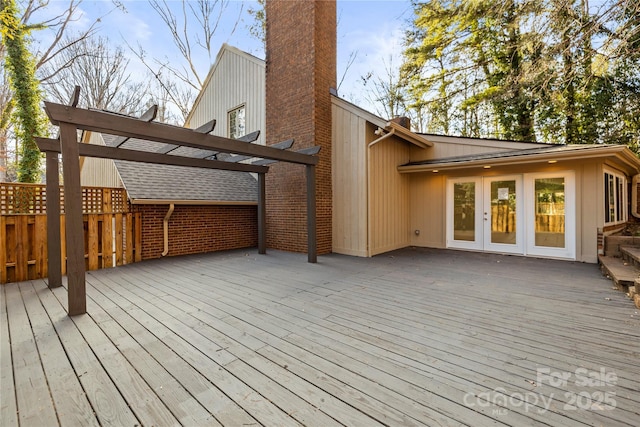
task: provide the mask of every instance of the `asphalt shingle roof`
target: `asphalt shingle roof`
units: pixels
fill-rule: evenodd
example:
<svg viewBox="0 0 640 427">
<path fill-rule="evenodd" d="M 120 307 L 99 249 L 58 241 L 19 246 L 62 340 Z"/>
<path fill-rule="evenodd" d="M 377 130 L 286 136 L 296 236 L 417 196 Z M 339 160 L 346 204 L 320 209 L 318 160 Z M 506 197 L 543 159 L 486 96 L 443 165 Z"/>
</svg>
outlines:
<svg viewBox="0 0 640 427">
<path fill-rule="evenodd" d="M 144 163 L 116 160 L 114 162 L 130 198 L 138 200 L 142 199 L 151 200 L 183 200 L 233 202 L 256 202 L 258 189 L 257 181 L 250 173 L 242 172 Z M 129 139 L 119 147 L 138 151 L 161 152 L 171 145 L 138 139 Z M 169 154 L 201 158 L 215 153 L 187 147 L 180 147 Z M 117 145 L 119 137 L 111 135 L 103 134 L 103 138 L 107 146 L 113 146 Z"/>
</svg>

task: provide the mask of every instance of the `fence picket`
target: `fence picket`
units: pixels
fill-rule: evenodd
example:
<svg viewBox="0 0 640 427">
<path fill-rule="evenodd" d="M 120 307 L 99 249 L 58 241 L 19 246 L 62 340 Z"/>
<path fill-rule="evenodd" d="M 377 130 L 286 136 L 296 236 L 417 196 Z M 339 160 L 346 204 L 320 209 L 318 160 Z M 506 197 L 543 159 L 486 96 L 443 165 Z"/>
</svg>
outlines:
<svg viewBox="0 0 640 427">
<path fill-rule="evenodd" d="M 0 183 L 0 284 L 47 277 L 47 224 L 45 211 L 46 187 L 42 185 L 7 183 Z M 141 260 L 141 217 L 139 213 L 133 214 L 129 213 L 124 190 L 119 188 L 105 188 L 87 187 L 83 189 L 84 205 L 87 211 L 83 214 L 85 234 L 85 255 L 89 270 L 111 267 Z M 60 235 L 62 274 L 66 274 L 66 252 L 64 212 L 60 217 L 61 224 Z"/>
<path fill-rule="evenodd" d="M 115 216 L 115 223 L 116 231 L 115 229 L 116 243 L 116 266 L 120 266 L 123 265 L 123 214 L 118 212 Z"/>
<path fill-rule="evenodd" d="M 114 214 L 108 214 L 110 215 L 105 214 L 103 219 L 102 226 L 102 260 L 101 264 L 102 268 L 108 268 L 113 267 L 113 222 Z"/>
<path fill-rule="evenodd" d="M 130 213 L 125 214 L 126 219 L 125 240 L 125 263 L 129 264 L 134 262 L 133 253 L 133 247 L 134 243 L 132 214 Z"/>
<path fill-rule="evenodd" d="M 1 215 L 0 216 L 0 283 L 8 283 L 7 273 L 7 269 L 6 267 L 7 263 L 8 245 L 6 217 Z"/>
<path fill-rule="evenodd" d="M 99 229 L 99 225 L 98 220 L 100 215 L 96 214 L 88 214 L 87 217 L 88 226 L 87 241 L 88 271 L 95 270 L 99 269 L 98 262 L 99 255 L 98 240 L 99 236 L 98 233 Z"/>
</svg>

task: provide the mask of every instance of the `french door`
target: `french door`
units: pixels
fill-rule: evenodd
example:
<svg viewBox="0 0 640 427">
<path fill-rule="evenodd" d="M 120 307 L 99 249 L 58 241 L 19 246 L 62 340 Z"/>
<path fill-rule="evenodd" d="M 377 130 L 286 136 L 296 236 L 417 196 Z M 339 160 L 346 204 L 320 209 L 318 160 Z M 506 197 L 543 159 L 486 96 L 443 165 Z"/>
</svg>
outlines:
<svg viewBox="0 0 640 427">
<path fill-rule="evenodd" d="M 447 247 L 506 253 L 526 254 L 575 259 L 575 213 L 573 173 L 569 172 L 462 178 L 449 179 L 447 187 Z"/>
</svg>

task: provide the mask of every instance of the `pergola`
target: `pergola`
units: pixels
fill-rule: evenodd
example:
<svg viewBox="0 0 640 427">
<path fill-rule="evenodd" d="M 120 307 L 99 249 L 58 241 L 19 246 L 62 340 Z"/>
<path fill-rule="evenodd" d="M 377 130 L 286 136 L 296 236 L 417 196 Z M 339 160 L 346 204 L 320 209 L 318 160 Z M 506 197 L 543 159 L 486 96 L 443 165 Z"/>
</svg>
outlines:
<svg viewBox="0 0 640 427">
<path fill-rule="evenodd" d="M 45 101 L 45 110 L 52 124 L 59 126 L 59 139 L 36 138 L 39 149 L 46 153 L 47 221 L 48 253 L 48 287 L 62 286 L 60 235 L 59 172 L 59 154 L 62 154 L 63 165 L 68 295 L 68 315 L 86 314 L 86 289 L 82 201 L 82 193 L 80 179 L 80 156 L 170 165 L 258 173 L 258 253 L 266 254 L 266 238 L 265 175 L 269 169 L 268 165 L 281 161 L 304 165 L 306 169 L 307 199 L 308 263 L 317 263 L 315 172 L 320 147 L 310 147 L 295 151 L 287 151 L 293 144 L 293 139 L 269 146 L 264 146 L 250 143 L 258 138 L 259 131 L 238 139 L 231 139 L 208 134 L 215 128 L 215 119 L 196 130 L 154 122 L 157 111 L 157 105 L 151 108 L 139 118 L 122 115 L 107 111 L 77 108 L 80 88 L 76 87 L 69 106 Z M 115 147 L 84 144 L 78 142 L 78 129 L 121 136 L 119 144 Z M 159 152 L 144 151 L 120 148 L 128 138 L 134 138 L 168 144 Z M 180 156 L 169 153 L 182 146 L 205 150 L 210 154 L 204 158 Z M 213 153 L 230 153 L 225 160 L 217 160 Z M 249 159 L 255 159 L 250 163 L 240 163 Z"/>
</svg>

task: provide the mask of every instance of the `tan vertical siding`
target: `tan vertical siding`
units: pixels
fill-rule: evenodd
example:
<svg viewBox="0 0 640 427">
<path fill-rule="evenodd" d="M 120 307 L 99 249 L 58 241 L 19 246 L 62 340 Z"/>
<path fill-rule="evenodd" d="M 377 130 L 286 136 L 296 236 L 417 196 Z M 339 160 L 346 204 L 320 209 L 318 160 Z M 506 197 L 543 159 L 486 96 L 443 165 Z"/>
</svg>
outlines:
<svg viewBox="0 0 640 427">
<path fill-rule="evenodd" d="M 409 242 L 409 176 L 397 172 L 397 167 L 409 161 L 409 148 L 408 144 L 392 137 L 378 143 L 369 148 L 369 169 L 368 173 L 369 191 L 369 231 L 370 241 L 369 256 L 408 246 Z"/>
<path fill-rule="evenodd" d="M 585 262 L 589 262 L 593 263 L 597 262 L 597 231 L 604 228 L 605 221 L 604 214 L 605 210 L 604 189 L 604 177 L 603 160 L 586 162 L 582 167 L 582 179 L 577 181 L 576 195 L 578 217 L 577 222 L 578 239 L 577 246 L 577 260 Z M 581 199 L 581 204 L 577 201 Z"/>
<path fill-rule="evenodd" d="M 446 207 L 445 203 L 446 199 L 446 178 L 443 174 L 423 173 L 410 175 L 410 237 L 411 245 L 424 247 L 443 248 L 446 246 L 445 217 Z M 414 231 L 419 230 L 418 236 Z"/>
<path fill-rule="evenodd" d="M 364 119 L 334 103 L 332 107 L 332 137 L 333 141 L 332 160 L 333 166 L 332 177 L 333 195 L 332 252 L 360 256 L 367 256 L 367 206 L 366 157 L 367 125 Z"/>
<path fill-rule="evenodd" d="M 573 170 L 575 174 L 576 232 L 576 260 L 584 262 L 597 262 L 597 229 L 604 226 L 604 199 L 602 181 L 602 160 L 586 160 L 564 162 L 553 165 L 543 164 L 506 166 L 485 171 L 479 168 L 475 169 L 441 172 L 436 174 L 429 172 L 406 174 L 410 176 L 410 244 L 416 246 L 442 248 L 446 247 L 446 180 L 451 177 L 472 176 L 494 176 L 525 173 Z M 415 229 L 420 230 L 420 235 L 415 235 Z"/>
<path fill-rule="evenodd" d="M 85 157 L 82 164 L 81 175 L 81 186 L 110 187 L 121 187 L 123 186 L 119 175 L 113 160 L 87 157 Z M 98 145 L 105 145 L 101 134 L 93 132 L 85 132 L 83 138 L 83 142 Z"/>
<path fill-rule="evenodd" d="M 265 66 L 263 61 L 235 48 L 225 45 L 222 49 L 213 68 L 205 84 L 205 88 L 199 97 L 188 119 L 186 127 L 195 128 L 213 119 L 217 121 L 216 126 L 212 134 L 220 136 L 228 137 L 228 111 L 244 104 L 246 109 L 246 128 L 247 134 L 260 129 L 261 133 L 257 143 L 264 145 L 265 121 Z"/>
</svg>

